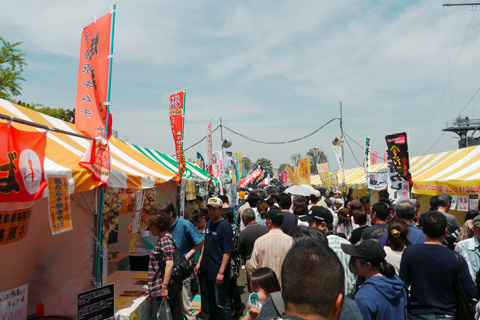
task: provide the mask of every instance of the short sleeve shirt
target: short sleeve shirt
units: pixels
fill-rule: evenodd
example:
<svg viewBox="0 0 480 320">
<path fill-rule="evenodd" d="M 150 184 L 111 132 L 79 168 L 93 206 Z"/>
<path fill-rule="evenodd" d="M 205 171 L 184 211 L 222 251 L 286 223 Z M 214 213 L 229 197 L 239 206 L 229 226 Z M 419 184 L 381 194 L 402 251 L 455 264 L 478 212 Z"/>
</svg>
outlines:
<svg viewBox="0 0 480 320">
<path fill-rule="evenodd" d="M 175 249 L 174 239 L 169 236 L 164 236 L 159 238 L 155 246 L 151 251 L 149 258 L 148 275 L 148 288 L 150 296 L 159 296 L 161 292 L 161 286 L 163 283 L 163 278 L 165 270 L 166 265 L 166 261 L 174 259 Z"/>
<path fill-rule="evenodd" d="M 204 250 L 201 265 L 202 272 L 207 272 L 208 280 L 214 281 L 220 269 L 224 253 L 235 251 L 235 247 L 233 241 L 233 234 L 231 226 L 226 220 L 222 220 L 214 224 L 211 219 L 207 225 L 205 233 L 205 239 Z M 227 265 L 225 272 L 225 279 L 229 278 L 230 265 Z"/>
<path fill-rule="evenodd" d="M 199 244 L 203 241 L 203 237 L 200 233 L 190 221 L 181 218 L 177 218 L 176 220 L 170 228 L 169 231 L 172 235 L 178 247 L 180 252 L 184 255 L 188 253 L 193 247 Z"/>
</svg>

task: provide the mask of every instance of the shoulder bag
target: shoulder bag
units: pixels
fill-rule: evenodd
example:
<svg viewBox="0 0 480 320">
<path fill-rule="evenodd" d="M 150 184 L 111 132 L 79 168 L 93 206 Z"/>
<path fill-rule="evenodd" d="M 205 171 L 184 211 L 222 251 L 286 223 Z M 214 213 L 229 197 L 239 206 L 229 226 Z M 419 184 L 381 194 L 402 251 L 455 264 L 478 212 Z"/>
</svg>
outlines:
<svg viewBox="0 0 480 320">
<path fill-rule="evenodd" d="M 173 242 L 175 247 L 174 264 L 170 281 L 169 285 L 181 284 L 183 280 L 184 280 L 191 276 L 193 270 L 190 264 L 179 250 L 174 240 Z"/>
<path fill-rule="evenodd" d="M 454 293 L 457 305 L 457 312 L 456 319 L 474 319 L 474 311 L 469 301 L 469 300 L 465 294 L 461 280 L 462 261 L 461 257 L 458 253 L 454 251 L 457 262 L 458 269 L 454 289 Z"/>
</svg>

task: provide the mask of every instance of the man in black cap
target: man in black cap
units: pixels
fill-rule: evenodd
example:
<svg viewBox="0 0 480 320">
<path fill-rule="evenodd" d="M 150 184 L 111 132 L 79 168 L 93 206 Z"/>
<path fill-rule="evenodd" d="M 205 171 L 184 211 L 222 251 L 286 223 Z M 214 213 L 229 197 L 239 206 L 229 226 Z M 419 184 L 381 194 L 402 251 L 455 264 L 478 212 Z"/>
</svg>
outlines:
<svg viewBox="0 0 480 320">
<path fill-rule="evenodd" d="M 305 216 L 298 218 L 302 221 L 308 222 L 310 227 L 322 230 L 327 234 L 328 244 L 331 249 L 337 254 L 344 268 L 345 278 L 345 295 L 349 297 L 353 296 L 355 289 L 356 280 L 357 278 L 355 274 L 349 270 L 350 255 L 344 253 L 341 248 L 341 244 L 351 244 L 348 240 L 338 236 L 333 233 L 333 215 L 329 210 L 318 206 L 313 206 Z"/>
<path fill-rule="evenodd" d="M 281 268 L 284 257 L 292 245 L 292 238 L 284 233 L 281 228 L 284 218 L 283 212 L 277 208 L 273 208 L 266 213 L 266 225 L 269 230 L 268 233 L 258 238 L 255 242 L 251 258 L 252 266 L 254 270 L 264 267 L 270 267 L 275 273 L 280 283 Z"/>
</svg>

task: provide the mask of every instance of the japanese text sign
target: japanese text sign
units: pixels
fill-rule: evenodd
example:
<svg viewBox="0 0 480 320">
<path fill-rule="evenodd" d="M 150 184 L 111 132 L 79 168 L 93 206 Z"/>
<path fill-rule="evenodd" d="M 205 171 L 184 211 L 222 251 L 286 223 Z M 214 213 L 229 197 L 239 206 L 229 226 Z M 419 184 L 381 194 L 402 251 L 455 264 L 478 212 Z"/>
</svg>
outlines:
<svg viewBox="0 0 480 320">
<path fill-rule="evenodd" d="M 18 241 L 22 239 L 26 236 L 28 229 L 32 210 L 32 206 L 27 208 L 14 210 L 4 210 L 0 211 L 0 245 L 11 243 Z"/>
<path fill-rule="evenodd" d="M 109 69 L 110 49 L 112 21 L 112 13 L 109 13 L 91 23 L 82 30 L 80 49 L 80 55 L 75 113 L 75 122 L 77 129 L 87 136 L 107 138 L 105 131 L 107 118 L 107 96 Z M 108 139 L 111 135 L 111 129 L 112 121 L 111 116 L 109 113 L 108 126 Z"/>
<path fill-rule="evenodd" d="M 65 176 L 48 176 L 48 199 L 50 224 L 53 235 L 58 234 L 72 229 L 71 214 L 71 208 L 69 186 L 68 176 L 64 175 Z"/>
<path fill-rule="evenodd" d="M 309 158 L 303 158 L 298 160 L 299 168 L 299 172 L 300 184 L 310 184 L 310 167 Z"/>
<path fill-rule="evenodd" d="M 181 91 L 169 96 L 169 112 L 171 129 L 175 145 L 176 155 L 178 166 L 179 172 L 178 172 L 180 179 L 185 171 L 186 165 L 185 160 L 183 152 L 183 135 L 185 107 L 185 92 Z"/>
<path fill-rule="evenodd" d="M 27 319 L 28 285 L 23 285 L 23 286 L 6 291 L 0 293 L 0 319 L 5 320 L 23 320 Z"/>
</svg>

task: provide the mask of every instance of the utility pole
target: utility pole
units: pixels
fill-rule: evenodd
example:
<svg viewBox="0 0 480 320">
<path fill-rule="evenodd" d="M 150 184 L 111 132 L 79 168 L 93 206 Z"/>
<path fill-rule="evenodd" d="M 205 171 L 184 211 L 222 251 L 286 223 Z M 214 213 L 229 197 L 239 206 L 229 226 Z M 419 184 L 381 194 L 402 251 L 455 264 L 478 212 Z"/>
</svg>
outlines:
<svg viewBox="0 0 480 320">
<path fill-rule="evenodd" d="M 342 103 L 340 100 L 340 127 L 341 131 L 342 149 L 342 169 L 341 167 L 342 173 L 342 185 L 343 185 L 342 189 L 342 193 L 344 200 L 346 196 L 345 193 L 345 182 L 344 163 L 344 141 L 343 122 L 343 118 Z"/>
</svg>

